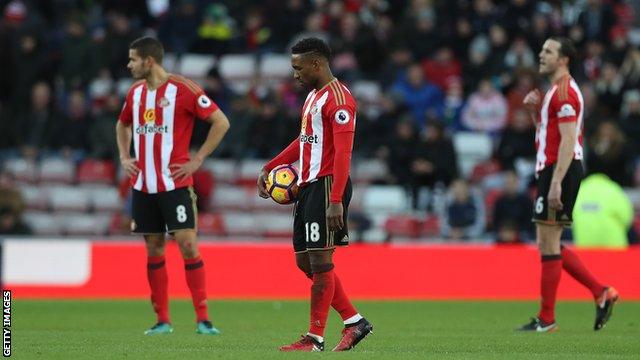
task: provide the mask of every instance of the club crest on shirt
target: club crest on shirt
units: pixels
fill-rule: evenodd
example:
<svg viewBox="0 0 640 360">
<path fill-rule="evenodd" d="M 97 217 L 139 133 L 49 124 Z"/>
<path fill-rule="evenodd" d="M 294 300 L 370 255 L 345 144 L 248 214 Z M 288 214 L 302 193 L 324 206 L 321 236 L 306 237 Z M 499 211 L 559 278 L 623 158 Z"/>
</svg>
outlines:
<svg viewBox="0 0 640 360">
<path fill-rule="evenodd" d="M 155 111 L 155 109 L 148 109 L 144 111 L 143 118 L 147 123 L 151 122 L 155 122 L 156 118 Z"/>
<path fill-rule="evenodd" d="M 344 110 L 340 109 L 342 110 L 338 110 L 335 115 L 335 121 L 339 124 L 345 124 L 349 122 L 350 118 L 350 117 L 349 113 L 345 110 Z"/>
<path fill-rule="evenodd" d="M 575 116 L 576 114 L 576 112 L 574 108 L 569 104 L 563 104 L 559 112 L 557 112 L 557 117 L 562 118 L 562 117 L 566 117 Z"/>
<path fill-rule="evenodd" d="M 162 107 L 166 107 L 170 105 L 170 104 L 169 100 L 166 97 L 162 97 L 158 102 L 158 106 Z"/>
</svg>

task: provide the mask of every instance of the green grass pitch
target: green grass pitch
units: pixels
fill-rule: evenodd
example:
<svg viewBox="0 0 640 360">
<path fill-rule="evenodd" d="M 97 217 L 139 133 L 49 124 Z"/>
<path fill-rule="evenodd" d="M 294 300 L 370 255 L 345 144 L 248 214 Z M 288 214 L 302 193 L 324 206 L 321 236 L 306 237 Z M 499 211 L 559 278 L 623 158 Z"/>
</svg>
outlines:
<svg viewBox="0 0 640 360">
<path fill-rule="evenodd" d="M 175 334 L 151 337 L 144 336 L 143 331 L 155 321 L 148 301 L 40 301 L 19 299 L 13 301 L 12 322 L 12 358 L 21 359 L 254 359 L 324 358 L 359 359 L 566 359 L 640 359 L 640 302 L 622 302 L 616 305 L 611 321 L 601 332 L 592 331 L 594 312 L 593 304 L 589 302 L 560 302 L 557 309 L 559 331 L 551 334 L 526 334 L 514 332 L 515 327 L 524 323 L 537 310 L 537 302 L 471 302 L 463 301 L 395 302 L 357 302 L 357 307 L 374 325 L 374 332 L 350 353 L 326 353 L 320 354 L 278 353 L 278 346 L 293 341 L 307 330 L 308 304 L 302 301 L 210 301 L 210 311 L 213 323 L 224 333 L 218 336 L 196 336 L 192 306 L 189 301 L 175 301 L 170 304 Z M 326 347 L 330 350 L 338 340 L 341 327 L 339 317 L 332 310 L 326 334 Z"/>
</svg>

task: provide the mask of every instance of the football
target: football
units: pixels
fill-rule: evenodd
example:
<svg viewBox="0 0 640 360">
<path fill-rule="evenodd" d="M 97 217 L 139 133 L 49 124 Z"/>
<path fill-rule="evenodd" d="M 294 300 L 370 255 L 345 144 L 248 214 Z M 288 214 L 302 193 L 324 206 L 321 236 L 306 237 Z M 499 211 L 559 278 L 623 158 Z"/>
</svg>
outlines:
<svg viewBox="0 0 640 360">
<path fill-rule="evenodd" d="M 271 198 L 276 202 L 280 204 L 288 204 L 292 203 L 296 200 L 298 191 L 297 180 L 298 182 L 298 170 L 292 165 L 285 164 L 277 166 L 271 170 L 266 179 L 266 188 Z"/>
</svg>

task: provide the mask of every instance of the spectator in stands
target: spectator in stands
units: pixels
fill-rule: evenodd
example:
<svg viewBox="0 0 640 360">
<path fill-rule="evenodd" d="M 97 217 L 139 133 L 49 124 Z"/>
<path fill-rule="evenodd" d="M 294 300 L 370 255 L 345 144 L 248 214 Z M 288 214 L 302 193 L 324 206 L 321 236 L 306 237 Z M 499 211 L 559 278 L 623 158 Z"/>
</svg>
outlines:
<svg viewBox="0 0 640 360">
<path fill-rule="evenodd" d="M 440 29 L 435 25 L 437 24 L 436 13 L 428 2 L 415 1 L 411 3 L 414 8 L 408 11 L 405 21 L 403 21 L 404 27 L 400 33 L 401 38 L 397 41 L 404 40 L 411 51 L 414 59 L 423 59 L 430 56 L 440 44 L 442 38 Z"/>
<path fill-rule="evenodd" d="M 480 83 L 477 90 L 471 94 L 466 105 L 461 114 L 461 121 L 465 128 L 473 131 L 488 132 L 494 135 L 498 134 L 506 125 L 507 121 L 507 103 L 503 95 L 497 91 L 490 80 L 485 78 Z"/>
<path fill-rule="evenodd" d="M 32 233 L 30 227 L 21 220 L 25 205 L 21 194 L 16 188 L 13 180 L 10 175 L 4 172 L 0 172 L 0 234 L 7 235 L 28 235 Z"/>
<path fill-rule="evenodd" d="M 61 117 L 54 103 L 49 85 L 44 82 L 38 82 L 32 87 L 31 94 L 31 105 L 27 108 L 17 112 L 15 116 L 16 134 L 17 143 L 21 148 L 22 154 L 29 158 L 35 158 L 41 150 L 48 149 L 54 146 L 56 134 L 61 131 L 60 126 Z"/>
<path fill-rule="evenodd" d="M 591 247 L 626 248 L 628 244 L 627 233 L 633 221 L 633 207 L 631 202 L 620 186 L 603 174 L 596 173 L 589 176 L 582 181 L 579 194 L 573 212 L 573 229 L 574 243 L 580 247 Z"/>
<path fill-rule="evenodd" d="M 640 49 L 634 47 L 630 47 L 626 55 L 623 63 L 620 69 L 621 76 L 625 79 L 625 89 L 636 89 L 640 88 Z"/>
<path fill-rule="evenodd" d="M 417 128 L 420 130 L 424 129 L 426 119 L 429 117 L 441 118 L 443 112 L 444 100 L 442 92 L 435 86 L 427 81 L 424 77 L 423 70 L 419 64 L 413 63 L 408 69 L 405 75 L 397 79 L 391 90 L 392 95 L 401 106 L 405 106 L 410 112 L 413 117 Z"/>
<path fill-rule="evenodd" d="M 520 108 L 513 113 L 513 117 L 506 128 L 501 135 L 495 157 L 499 162 L 503 170 L 513 170 L 515 161 L 519 158 L 531 160 L 535 160 L 535 130 L 532 126 L 532 122 L 526 110 Z"/>
<path fill-rule="evenodd" d="M 218 56 L 229 52 L 231 48 L 233 38 L 236 36 L 236 22 L 228 13 L 227 7 L 224 4 L 218 3 L 208 5 L 203 15 L 202 20 L 198 28 L 197 35 L 193 48 L 194 52 L 206 54 L 213 54 Z"/>
<path fill-rule="evenodd" d="M 29 95 L 33 86 L 39 79 L 46 78 L 50 78 L 51 68 L 48 66 L 46 50 L 46 45 L 42 43 L 41 35 L 30 32 L 27 32 L 19 35 L 15 42 L 13 53 L 16 60 L 14 65 L 13 74 L 9 74 L 13 80 L 12 89 L 13 96 L 11 102 L 12 107 L 16 111 L 21 111 L 28 106 Z"/>
<path fill-rule="evenodd" d="M 607 61 L 603 64 L 600 78 L 596 81 L 595 86 L 599 102 L 606 109 L 606 113 L 610 116 L 617 116 L 621 105 L 623 92 L 624 81 L 616 65 L 609 61 Z"/>
<path fill-rule="evenodd" d="M 391 49 L 388 57 L 382 67 L 379 77 L 381 84 L 384 89 L 388 88 L 407 71 L 407 68 L 411 65 L 413 60 L 411 51 L 406 47 L 401 44 L 397 44 Z"/>
<path fill-rule="evenodd" d="M 518 110 L 524 109 L 523 102 L 526 95 L 527 94 L 536 87 L 535 80 L 535 74 L 532 70 L 522 69 L 514 73 L 514 84 L 507 93 L 506 97 L 508 109 L 507 120 L 510 124 L 514 118 L 514 113 Z M 534 126 L 533 122 L 529 121 L 530 127 Z"/>
<path fill-rule="evenodd" d="M 610 39 L 610 47 L 607 52 L 607 57 L 616 67 L 620 67 L 623 63 L 625 59 L 627 53 L 630 48 L 628 41 L 627 31 L 624 27 L 620 25 L 615 25 L 611 30 L 609 35 Z"/>
<path fill-rule="evenodd" d="M 89 139 L 89 143 L 91 147 L 91 156 L 95 158 L 105 159 L 109 160 L 113 159 L 117 159 L 117 147 L 115 134 L 113 130 L 113 126 L 114 119 L 117 119 L 122 107 L 120 99 L 116 93 L 112 92 L 107 95 L 104 106 L 100 107 L 95 115 L 95 119 L 90 125 L 88 133 Z"/>
<path fill-rule="evenodd" d="M 533 15 L 531 23 L 531 27 L 530 31 L 526 34 L 527 36 L 529 47 L 533 49 L 541 49 L 545 41 L 551 36 L 551 32 L 548 18 L 543 14 L 538 12 Z"/>
<path fill-rule="evenodd" d="M 255 113 L 252 117 L 247 134 L 247 140 L 246 144 L 251 148 L 251 156 L 260 159 L 268 158 L 274 154 L 286 144 L 289 138 L 285 138 L 287 123 L 282 109 L 274 93 L 266 93 L 261 101 Z M 264 135 L 269 133 L 269 137 Z"/>
<path fill-rule="evenodd" d="M 95 50 L 92 46 L 90 38 L 88 37 L 84 20 L 81 16 L 73 16 L 68 19 L 65 25 L 65 35 L 62 41 L 62 48 L 58 74 L 67 90 L 78 88 L 87 84 L 93 73 L 94 67 L 103 63 L 102 59 L 96 64 L 96 55 L 91 53 Z M 122 48 L 111 50 L 123 53 Z M 99 58 L 103 57 L 101 51 Z M 122 63 L 118 65 L 122 68 Z M 128 48 L 125 45 L 124 49 Z"/>
<path fill-rule="evenodd" d="M 482 234 L 485 224 L 484 206 L 480 197 L 472 193 L 467 182 L 461 179 L 457 179 L 452 184 L 447 199 L 441 221 L 442 227 L 442 235 L 447 238 L 453 240 L 461 240 L 478 239 Z"/>
<path fill-rule="evenodd" d="M 493 228 L 496 238 L 496 242 L 503 243 L 510 243 L 527 241 L 535 238 L 534 228 L 531 220 L 532 210 L 532 202 L 529 196 L 521 190 L 518 176 L 512 171 L 505 172 L 505 184 L 504 191 L 498 198 L 495 203 L 492 219 L 493 221 Z"/>
<path fill-rule="evenodd" d="M 625 136 L 615 122 L 611 121 L 605 121 L 600 124 L 595 134 L 590 140 L 586 160 L 586 166 L 589 174 L 598 173 L 602 173 L 608 176 L 612 180 L 623 186 L 631 186 L 632 182 L 631 161 L 629 147 Z"/>
<path fill-rule="evenodd" d="M 302 39 L 311 37 L 315 37 L 319 38 L 328 43 L 330 43 L 330 38 L 329 34 L 325 31 L 324 26 L 324 17 L 322 13 L 318 11 L 312 13 L 306 18 L 305 23 L 304 29 L 291 38 L 287 45 L 286 52 L 290 52 L 291 47 Z"/>
<path fill-rule="evenodd" d="M 505 62 L 505 57 L 509 48 L 509 38 L 504 27 L 499 24 L 501 23 L 495 23 L 489 27 L 489 39 L 491 50 L 489 57 L 490 71 L 488 74 L 483 74 L 484 77 L 489 77 L 500 76 L 503 74 L 508 74 L 508 68 Z"/>
<path fill-rule="evenodd" d="M 413 207 L 424 207 L 419 202 L 420 194 L 423 189 L 428 189 L 432 190 L 437 184 L 447 187 L 458 175 L 457 159 L 454 147 L 450 138 L 445 134 L 443 123 L 434 121 L 427 123 L 425 128 L 420 134 L 419 142 L 415 146 L 411 167 L 413 202 Z"/>
<path fill-rule="evenodd" d="M 168 12 L 161 21 L 159 28 L 159 37 L 166 48 L 167 52 L 173 52 L 179 57 L 183 54 L 190 51 L 195 40 L 199 21 L 199 15 L 196 2 L 195 0 L 181 0 L 175 4 L 176 8 Z"/>
<path fill-rule="evenodd" d="M 450 82 L 454 79 L 461 81 L 461 66 L 459 62 L 455 57 L 454 53 L 450 47 L 446 46 L 441 46 L 435 53 L 433 57 L 422 62 L 423 70 L 426 78 L 444 92 L 446 91 Z"/>
<path fill-rule="evenodd" d="M 0 235 L 30 235 L 33 233 L 30 227 L 22 221 L 20 214 L 15 213 L 11 208 L 5 207 L 0 207 Z M 4 196 L 6 194 L 0 194 L 0 196 Z"/>
<path fill-rule="evenodd" d="M 463 59 L 467 57 L 469 53 L 469 48 L 474 36 L 471 25 L 466 17 L 461 17 L 456 19 L 455 25 L 455 29 L 452 40 L 450 44 L 455 54 L 455 57 L 459 59 Z"/>
<path fill-rule="evenodd" d="M 109 24 L 104 41 L 103 48 L 105 59 L 105 64 L 109 69 L 110 73 L 117 79 L 124 77 L 128 78 L 130 74 L 125 65 L 128 61 L 128 53 L 121 49 L 127 49 L 130 44 L 140 35 L 134 28 L 129 17 L 124 14 L 115 12 L 109 16 Z"/>
<path fill-rule="evenodd" d="M 411 168 L 414 157 L 415 147 L 417 138 L 413 122 L 409 119 L 402 119 L 396 125 L 393 136 L 388 140 L 386 145 L 382 147 L 378 150 L 378 157 L 385 161 L 388 169 L 386 182 L 390 184 L 395 184 L 407 187 L 411 184 L 413 174 Z"/>
<path fill-rule="evenodd" d="M 610 6 L 601 0 L 587 0 L 587 6 L 579 16 L 578 19 L 578 24 L 584 29 L 586 38 L 590 40 L 595 39 L 602 41 L 607 41 L 610 29 L 615 24 L 615 17 Z"/>
<path fill-rule="evenodd" d="M 512 72 L 518 69 L 522 69 L 533 68 L 536 63 L 536 56 L 523 37 L 517 37 L 512 41 L 508 50 L 506 51 L 504 61 L 508 69 Z"/>
<path fill-rule="evenodd" d="M 636 156 L 640 153 L 640 90 L 636 89 L 628 90 L 625 94 L 623 104 L 621 111 L 621 118 L 620 123 L 622 131 L 626 135 L 630 142 L 631 149 Z"/>
<path fill-rule="evenodd" d="M 60 119 L 60 123 L 56 130 L 56 135 L 53 139 L 52 143 L 54 149 L 61 150 L 63 155 L 71 155 L 74 159 L 89 151 L 89 143 L 88 138 L 89 130 L 92 124 L 92 118 L 88 108 L 84 92 L 80 90 L 75 90 L 70 93 L 67 106 L 65 113 Z"/>
<path fill-rule="evenodd" d="M 297 34 L 303 30 L 305 20 L 309 11 L 309 3 L 302 0 L 288 0 L 284 1 L 277 1 L 277 6 L 269 7 L 266 10 L 273 26 L 274 32 L 274 37 L 278 47 L 281 51 L 285 51 L 288 42 L 289 42 L 291 34 Z"/>
<path fill-rule="evenodd" d="M 443 121 L 448 130 L 457 131 L 463 128 L 460 122 L 460 117 L 465 104 L 464 90 L 462 82 L 460 78 L 450 78 L 447 83 L 444 104 Z"/>
<path fill-rule="evenodd" d="M 258 54 L 273 50 L 273 32 L 271 28 L 264 19 L 262 12 L 255 9 L 249 9 L 245 15 L 244 24 L 243 42 L 244 42 L 243 48 L 251 52 Z"/>
<path fill-rule="evenodd" d="M 217 67 L 212 67 L 207 73 L 207 75 L 202 85 L 205 93 L 216 103 L 223 112 L 231 112 L 231 107 L 232 103 L 235 99 L 235 95 L 221 76 Z M 205 141 L 208 132 L 211 125 L 207 122 L 201 121 L 196 121 L 194 124 L 194 128 L 192 136 L 191 143 L 194 146 L 201 144 Z M 226 135 L 220 150 L 223 154 L 225 146 L 224 143 L 230 135 L 229 133 L 236 132 L 233 126 Z"/>
<path fill-rule="evenodd" d="M 485 35 L 479 35 L 474 38 L 469 47 L 468 61 L 463 65 L 464 89 L 465 94 L 469 94 L 475 90 L 482 78 L 491 73 L 491 65 L 489 61 L 489 55 L 490 49 L 488 40 Z"/>
</svg>

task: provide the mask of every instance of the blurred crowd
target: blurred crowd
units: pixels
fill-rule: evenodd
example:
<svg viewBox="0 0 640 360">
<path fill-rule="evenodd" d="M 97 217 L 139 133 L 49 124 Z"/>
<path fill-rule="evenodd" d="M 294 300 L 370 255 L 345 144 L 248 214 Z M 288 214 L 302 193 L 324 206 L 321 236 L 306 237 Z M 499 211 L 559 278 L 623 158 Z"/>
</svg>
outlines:
<svg viewBox="0 0 640 360">
<path fill-rule="evenodd" d="M 338 78 L 350 85 L 360 82 L 374 82 L 381 94 L 360 102 L 354 159 L 378 158 L 388 165 L 388 173 L 375 182 L 405 186 L 413 195 L 414 207 L 420 207 L 420 190 L 438 188 L 451 189 L 452 197 L 464 202 L 467 186 L 459 168 L 452 136 L 461 131 L 487 133 L 493 142 L 492 166 L 501 171 L 513 171 L 517 159 L 534 159 L 534 128 L 521 103 L 530 89 L 546 87 L 537 73 L 537 55 L 545 39 L 553 35 L 565 35 L 575 41 L 580 54 L 571 65 L 572 74 L 580 85 L 586 102 L 585 137 L 587 173 L 603 173 L 625 188 L 639 183 L 640 126 L 640 2 L 629 0 L 280 0 L 249 1 L 245 0 L 0 0 L 0 160 L 15 156 L 35 158 L 45 155 L 115 159 L 117 155 L 113 128 L 126 90 L 117 88 L 118 80 L 129 77 L 126 67 L 128 43 L 142 35 L 157 36 L 172 54 L 198 53 L 216 55 L 248 53 L 259 57 L 268 53 L 287 53 L 291 45 L 303 37 L 316 36 L 327 40 L 333 50 L 332 69 Z M 254 80 L 246 93 L 236 93 L 215 67 L 199 83 L 230 117 L 232 128 L 215 156 L 238 159 L 270 158 L 296 137 L 301 104 L 307 92 L 289 80 L 274 85 Z M 461 206 L 447 212 L 457 220 L 446 222 L 458 237 L 476 235 L 474 218 Z M 507 174 L 503 180 L 509 193 L 526 187 L 527 179 L 513 179 Z M 202 122 L 195 129 L 193 144 L 202 143 L 208 127 Z M 507 219 L 506 232 L 526 216 L 518 214 L 518 219 Z M 459 234 L 458 218 L 470 229 L 468 235 Z M 516 195 L 509 201 L 527 203 Z M 500 205 L 506 215 L 510 206 Z"/>
</svg>

